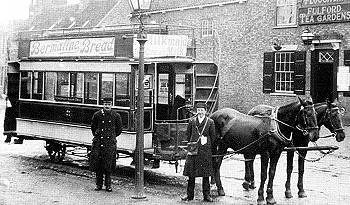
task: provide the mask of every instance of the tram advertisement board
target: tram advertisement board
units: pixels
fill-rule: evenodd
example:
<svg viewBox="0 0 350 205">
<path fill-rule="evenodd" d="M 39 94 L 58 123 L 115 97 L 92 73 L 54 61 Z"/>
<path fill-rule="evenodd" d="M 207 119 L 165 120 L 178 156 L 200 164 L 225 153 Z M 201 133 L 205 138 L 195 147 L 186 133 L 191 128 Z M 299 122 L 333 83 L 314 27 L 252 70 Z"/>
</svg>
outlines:
<svg viewBox="0 0 350 205">
<path fill-rule="evenodd" d="M 114 56 L 115 46 L 115 37 L 95 37 L 93 38 L 82 38 L 68 39 L 46 40 L 36 40 L 30 42 L 30 48 L 29 57 L 80 57 L 103 56 L 105 57 L 110 56 Z"/>
<path fill-rule="evenodd" d="M 148 34 L 147 37 L 147 41 L 145 45 L 145 49 L 144 54 L 145 58 L 160 57 L 172 56 L 185 57 L 187 53 L 187 47 L 189 40 L 188 36 L 184 35 L 164 35 L 152 34 Z M 134 39 L 133 50 L 133 54 L 135 58 L 138 58 L 139 54 L 139 43 L 138 43 L 136 38 Z"/>
<path fill-rule="evenodd" d="M 318 24 L 333 23 L 337 23 L 346 22 L 350 21 L 350 0 L 304 0 L 301 7 L 299 8 L 299 12 L 298 16 L 299 20 L 299 25 Z"/>
</svg>

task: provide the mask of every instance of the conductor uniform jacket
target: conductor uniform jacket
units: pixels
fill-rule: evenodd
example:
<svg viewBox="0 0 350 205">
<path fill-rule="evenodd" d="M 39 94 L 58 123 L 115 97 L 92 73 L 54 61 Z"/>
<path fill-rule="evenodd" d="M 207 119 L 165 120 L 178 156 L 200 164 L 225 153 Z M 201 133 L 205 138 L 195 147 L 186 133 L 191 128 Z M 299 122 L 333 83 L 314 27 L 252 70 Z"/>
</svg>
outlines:
<svg viewBox="0 0 350 205">
<path fill-rule="evenodd" d="M 92 120 L 91 129 L 93 136 L 92 148 L 90 155 L 90 167 L 91 171 L 96 171 L 99 167 L 98 168 L 99 160 L 102 160 L 103 169 L 108 172 L 112 172 L 116 167 L 116 157 L 117 153 L 116 149 L 117 143 L 117 136 L 121 135 L 122 129 L 122 123 L 120 115 L 116 111 L 112 110 L 106 110 L 102 109 L 93 114 Z"/>
<path fill-rule="evenodd" d="M 207 142 L 203 146 L 199 141 L 198 155 L 187 155 L 184 170 L 183 175 L 191 177 L 208 177 L 212 175 L 213 168 L 212 161 L 212 143 L 216 140 L 215 127 L 214 121 L 206 116 L 200 124 L 197 117 L 191 118 L 188 125 L 186 133 L 188 142 L 195 142 L 200 138 L 199 134 L 203 131 L 202 135 L 207 137 Z M 205 127 L 204 127 L 206 120 L 208 120 Z M 198 127 L 198 131 L 197 128 L 195 128 Z M 199 129 L 199 133 L 198 132 Z"/>
</svg>

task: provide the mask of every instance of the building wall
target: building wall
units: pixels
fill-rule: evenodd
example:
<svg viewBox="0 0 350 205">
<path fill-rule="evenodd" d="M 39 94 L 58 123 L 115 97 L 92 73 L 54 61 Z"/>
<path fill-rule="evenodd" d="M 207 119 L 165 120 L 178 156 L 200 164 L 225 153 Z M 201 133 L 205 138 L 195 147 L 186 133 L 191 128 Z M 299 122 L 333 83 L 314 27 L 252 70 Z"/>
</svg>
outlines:
<svg viewBox="0 0 350 205">
<path fill-rule="evenodd" d="M 305 98 L 310 96 L 311 83 L 311 54 L 308 46 L 304 45 L 300 36 L 307 27 L 316 35 L 326 36 L 331 36 L 335 34 L 342 37 L 339 52 L 339 66 L 344 65 L 343 51 L 350 48 L 349 41 L 350 22 L 341 23 L 321 24 L 302 26 L 297 25 L 292 27 L 279 28 L 275 26 L 276 12 L 276 1 L 256 0 L 247 0 L 230 4 L 202 7 L 194 7 L 190 9 L 179 9 L 182 5 L 179 4 L 175 5 L 170 1 L 162 1 L 158 10 L 164 12 L 153 12 L 158 9 L 152 6 L 151 20 L 164 24 L 187 25 L 195 27 L 198 33 L 200 30 L 200 19 L 212 18 L 214 23 L 214 30 L 215 47 L 216 52 L 214 61 L 218 65 L 220 74 L 220 94 L 219 107 L 229 107 L 237 109 L 242 112 L 246 112 L 254 106 L 260 104 L 266 104 L 274 106 L 278 106 L 292 102 L 297 101 L 297 94 L 285 95 L 267 94 L 263 93 L 263 56 L 265 52 L 270 52 L 274 51 L 272 47 L 276 41 L 283 45 L 292 45 L 296 46 L 296 51 L 306 51 L 306 80 L 305 95 L 299 96 Z M 341 92 L 338 92 L 339 99 L 346 109 L 350 111 L 350 101 L 349 97 L 343 97 Z M 206 40 L 197 35 L 197 47 Z M 197 56 L 196 60 L 207 59 L 207 56 Z M 189 0 L 184 6 L 184 8 L 190 5 Z M 197 5 L 198 1 L 190 1 Z M 202 6 L 209 2 L 203 1 Z M 224 0 L 220 2 L 229 2 Z M 300 6 L 301 0 L 298 3 Z"/>
</svg>

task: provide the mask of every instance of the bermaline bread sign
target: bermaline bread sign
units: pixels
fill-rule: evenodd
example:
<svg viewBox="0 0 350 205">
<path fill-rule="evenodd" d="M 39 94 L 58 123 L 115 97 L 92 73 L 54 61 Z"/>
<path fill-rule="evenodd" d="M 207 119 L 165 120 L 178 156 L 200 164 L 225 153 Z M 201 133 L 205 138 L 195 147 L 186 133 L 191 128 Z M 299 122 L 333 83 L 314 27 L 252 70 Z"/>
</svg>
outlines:
<svg viewBox="0 0 350 205">
<path fill-rule="evenodd" d="M 97 37 L 95 38 L 84 38 L 68 39 L 46 40 L 39 40 L 30 42 L 30 57 L 66 57 L 99 56 L 114 56 L 115 44 L 115 37 Z"/>
</svg>

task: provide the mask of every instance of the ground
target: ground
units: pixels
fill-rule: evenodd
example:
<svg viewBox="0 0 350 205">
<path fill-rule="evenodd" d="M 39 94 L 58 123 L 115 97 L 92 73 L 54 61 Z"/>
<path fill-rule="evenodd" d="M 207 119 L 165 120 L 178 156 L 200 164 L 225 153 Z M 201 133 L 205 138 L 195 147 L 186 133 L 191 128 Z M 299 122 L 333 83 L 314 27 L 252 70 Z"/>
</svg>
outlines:
<svg viewBox="0 0 350 205">
<path fill-rule="evenodd" d="M 84 158 L 67 157 L 64 163 L 59 164 L 51 163 L 47 156 L 43 141 L 25 141 L 23 145 L 3 142 L 6 137 L 0 137 L 0 204 L 8 205 L 21 204 L 29 205 L 44 204 L 153 204 L 185 204 L 179 200 L 186 192 L 186 179 L 181 173 L 184 164 L 181 160 L 179 173 L 175 173 L 174 164 L 162 163 L 160 169 L 153 170 L 146 166 L 145 177 L 145 200 L 136 200 L 131 197 L 135 195 L 134 170 L 129 164 L 131 159 L 120 159 L 118 168 L 113 178 L 113 193 L 108 193 L 104 191 L 98 192 L 94 191 L 94 175 L 87 168 L 87 162 Z M 297 164 L 295 163 L 292 178 L 292 190 L 294 198 L 288 199 L 284 198 L 284 185 L 286 177 L 286 154 L 283 153 L 279 162 L 274 183 L 274 194 L 277 204 L 293 204 L 306 205 L 315 204 L 319 205 L 348 204 L 350 197 L 350 136 L 350 127 L 346 127 L 347 137 L 344 142 L 337 143 L 333 138 L 322 139 L 318 140 L 318 145 L 337 145 L 340 149 L 316 162 L 306 162 L 304 184 L 308 197 L 301 199 L 297 197 Z M 215 187 L 213 187 L 212 193 L 217 202 L 214 204 L 256 204 L 257 194 L 257 189 L 249 191 L 244 191 L 241 185 L 243 181 L 244 171 L 244 165 L 239 154 L 224 160 L 222 169 L 222 179 L 226 194 L 225 198 L 216 196 Z M 196 196 L 194 201 L 188 204 L 207 204 L 202 201 L 201 190 L 201 180 L 197 178 Z M 255 163 L 256 181 L 259 186 L 260 164 L 258 157 Z M 309 152 L 308 158 L 313 159 L 322 156 L 319 152 Z M 320 135 L 325 135 L 326 131 L 322 130 Z"/>
</svg>

